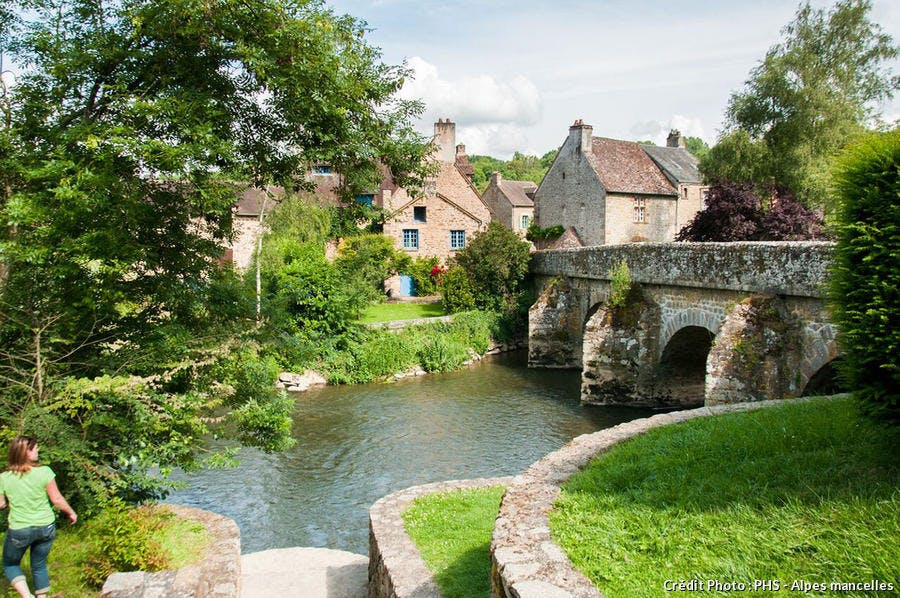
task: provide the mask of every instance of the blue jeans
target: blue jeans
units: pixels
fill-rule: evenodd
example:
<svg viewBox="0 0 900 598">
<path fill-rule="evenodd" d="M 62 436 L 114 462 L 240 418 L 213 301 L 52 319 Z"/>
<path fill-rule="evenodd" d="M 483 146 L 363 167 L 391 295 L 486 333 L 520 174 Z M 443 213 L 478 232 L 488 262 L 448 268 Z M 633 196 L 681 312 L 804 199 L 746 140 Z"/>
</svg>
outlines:
<svg viewBox="0 0 900 598">
<path fill-rule="evenodd" d="M 24 573 L 20 565 L 25 552 L 30 548 L 31 552 L 31 568 L 33 580 L 33 594 L 44 594 L 49 592 L 50 586 L 49 574 L 47 567 L 47 558 L 56 535 L 55 522 L 45 526 L 36 526 L 19 529 L 8 529 L 3 547 L 2 562 L 7 579 L 12 583 L 25 578 Z"/>
</svg>

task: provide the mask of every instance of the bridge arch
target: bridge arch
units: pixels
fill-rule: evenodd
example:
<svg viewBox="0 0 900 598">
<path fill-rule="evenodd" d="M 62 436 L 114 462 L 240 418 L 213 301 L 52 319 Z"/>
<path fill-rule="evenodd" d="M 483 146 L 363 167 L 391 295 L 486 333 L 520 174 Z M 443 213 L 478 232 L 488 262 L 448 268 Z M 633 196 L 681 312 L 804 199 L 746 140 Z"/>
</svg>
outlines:
<svg viewBox="0 0 900 598">
<path fill-rule="evenodd" d="M 673 402 L 683 405 L 697 404 L 702 405 L 704 401 L 708 357 L 715 337 L 715 333 L 705 326 L 687 325 L 673 334 L 662 349 L 656 373 L 658 385 L 665 389 Z"/>
<path fill-rule="evenodd" d="M 689 306 L 674 310 L 670 309 L 664 311 L 662 318 L 657 357 L 661 360 L 666 349 L 673 337 L 682 330 L 689 327 L 702 328 L 708 331 L 714 338 L 718 333 L 725 319 L 724 309 L 714 311 L 703 307 Z"/>
<path fill-rule="evenodd" d="M 833 368 L 835 360 L 839 358 L 840 351 L 836 338 L 836 328 L 830 323 L 813 323 L 807 325 L 803 335 L 803 351 L 801 365 L 797 382 L 798 393 L 805 394 L 807 388 L 816 376 L 823 377 L 827 372 L 827 368 Z"/>
</svg>

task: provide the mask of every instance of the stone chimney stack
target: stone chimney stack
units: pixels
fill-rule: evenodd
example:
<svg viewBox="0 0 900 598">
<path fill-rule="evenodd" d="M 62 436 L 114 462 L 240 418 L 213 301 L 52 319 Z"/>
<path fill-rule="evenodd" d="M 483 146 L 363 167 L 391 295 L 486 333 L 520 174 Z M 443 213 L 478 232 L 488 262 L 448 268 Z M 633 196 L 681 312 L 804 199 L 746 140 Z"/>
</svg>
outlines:
<svg viewBox="0 0 900 598">
<path fill-rule="evenodd" d="M 490 184 L 495 186 L 499 186 L 502 180 L 502 176 L 500 172 L 496 171 L 494 171 L 491 175 Z"/>
<path fill-rule="evenodd" d="M 455 136 L 455 124 L 448 119 L 440 119 L 434 126 L 434 138 L 433 142 L 436 148 L 436 156 L 439 161 L 454 163 L 457 152 Z"/>
<path fill-rule="evenodd" d="M 679 130 L 674 129 L 670 131 L 667 140 L 667 147 L 682 148 L 686 147 L 685 141 Z"/>
<path fill-rule="evenodd" d="M 592 126 L 584 123 L 582 119 L 577 119 L 569 130 L 569 136 L 573 143 L 577 152 L 586 153 L 590 153 L 592 144 Z"/>
</svg>

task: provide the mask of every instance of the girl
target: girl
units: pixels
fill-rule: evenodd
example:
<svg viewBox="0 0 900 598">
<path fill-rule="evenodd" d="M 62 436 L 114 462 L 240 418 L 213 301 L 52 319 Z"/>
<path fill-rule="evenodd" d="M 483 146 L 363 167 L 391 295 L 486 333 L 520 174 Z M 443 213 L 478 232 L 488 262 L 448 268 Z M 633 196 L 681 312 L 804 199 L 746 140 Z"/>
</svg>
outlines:
<svg viewBox="0 0 900 598">
<path fill-rule="evenodd" d="M 56 535 L 55 518 L 50 502 L 66 515 L 72 524 L 76 523 L 77 515 L 61 494 L 55 481 L 55 474 L 51 469 L 38 463 L 39 449 L 36 438 L 21 436 L 10 442 L 7 470 L 0 474 L 0 509 L 9 505 L 8 529 L 2 552 L 2 562 L 5 573 L 13 588 L 24 598 L 33 598 L 20 565 L 25 552 L 30 548 L 33 583 L 37 597 L 46 597 L 50 589 L 50 582 L 47 567 L 47 557 Z"/>
</svg>

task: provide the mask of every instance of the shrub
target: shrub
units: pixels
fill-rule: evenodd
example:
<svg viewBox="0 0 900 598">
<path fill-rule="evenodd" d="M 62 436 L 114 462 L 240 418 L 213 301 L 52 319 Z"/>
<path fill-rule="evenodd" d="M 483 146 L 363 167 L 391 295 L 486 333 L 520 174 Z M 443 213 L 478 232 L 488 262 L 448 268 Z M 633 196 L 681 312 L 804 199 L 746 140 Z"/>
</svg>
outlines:
<svg viewBox="0 0 900 598">
<path fill-rule="evenodd" d="M 451 314 L 458 312 L 471 310 L 475 308 L 475 298 L 473 292 L 473 287 L 468 275 L 464 269 L 460 267 L 452 267 L 443 274 L 439 288 L 443 307 L 446 312 Z"/>
<path fill-rule="evenodd" d="M 413 278 L 417 295 L 422 296 L 427 296 L 437 294 L 439 285 L 438 277 L 432 275 L 433 270 L 439 267 L 440 261 L 438 257 L 424 257 L 415 259 L 407 270 L 410 276 Z"/>
<path fill-rule="evenodd" d="M 837 217 L 837 242 L 832 270 L 830 297 L 835 321 L 841 332 L 839 339 L 845 354 L 840 367 L 847 386 L 853 389 L 868 413 L 897 425 L 900 421 L 900 367 L 897 360 L 900 350 L 900 239 L 900 129 L 889 133 L 871 135 L 848 149 L 835 168 L 835 185 L 840 201 Z"/>
<path fill-rule="evenodd" d="M 87 559 L 84 569 L 84 579 L 90 586 L 98 588 L 102 586 L 108 576 L 113 572 L 144 571 L 152 572 L 167 569 L 168 560 L 161 544 L 156 538 L 160 529 L 172 514 L 148 507 L 132 509 L 117 501 L 110 504 L 96 520 L 98 541 L 95 554 Z"/>
<path fill-rule="evenodd" d="M 437 334 L 427 338 L 425 343 L 419 351 L 419 358 L 423 368 L 429 372 L 444 372 L 458 369 L 469 357 L 468 347 L 450 336 Z"/>
<path fill-rule="evenodd" d="M 455 261 L 468 275 L 476 305 L 479 309 L 502 311 L 512 305 L 516 305 L 519 293 L 524 290 L 530 257 L 530 244 L 524 241 L 515 233 L 496 222 L 492 222 L 486 230 L 476 233 L 470 243 L 456 254 Z"/>
<path fill-rule="evenodd" d="M 610 294 L 608 302 L 609 306 L 613 308 L 619 308 L 624 306 L 630 292 L 632 284 L 629 267 L 624 260 L 611 269 L 609 273 L 610 279 Z"/>
<path fill-rule="evenodd" d="M 554 239 L 558 238 L 565 232 L 565 228 L 561 225 L 556 225 L 544 228 L 539 227 L 536 222 L 532 220 L 526 232 L 526 238 L 530 241 Z"/>
</svg>

